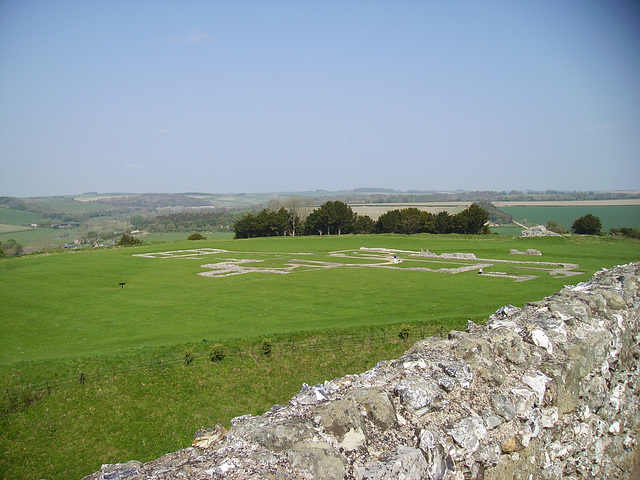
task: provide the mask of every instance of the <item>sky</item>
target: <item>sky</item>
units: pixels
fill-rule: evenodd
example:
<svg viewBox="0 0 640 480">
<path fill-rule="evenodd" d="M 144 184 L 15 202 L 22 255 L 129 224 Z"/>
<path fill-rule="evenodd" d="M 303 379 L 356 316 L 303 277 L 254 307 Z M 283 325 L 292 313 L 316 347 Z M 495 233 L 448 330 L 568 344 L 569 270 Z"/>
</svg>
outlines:
<svg viewBox="0 0 640 480">
<path fill-rule="evenodd" d="M 0 0 L 0 194 L 20 197 L 98 192 L 171 192 L 252 193 L 380 187 L 401 190 L 640 190 L 640 4 L 634 1 L 556 0 L 506 1 L 410 0 L 234 0 Z"/>
</svg>

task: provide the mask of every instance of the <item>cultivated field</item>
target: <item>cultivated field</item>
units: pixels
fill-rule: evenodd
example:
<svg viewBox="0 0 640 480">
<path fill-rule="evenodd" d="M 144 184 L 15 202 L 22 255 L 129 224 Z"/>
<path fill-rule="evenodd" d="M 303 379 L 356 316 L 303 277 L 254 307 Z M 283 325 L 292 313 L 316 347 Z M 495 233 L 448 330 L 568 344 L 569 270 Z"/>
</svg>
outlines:
<svg viewBox="0 0 640 480">
<path fill-rule="evenodd" d="M 517 238 L 502 236 L 370 235 L 366 236 L 273 238 L 199 241 L 10 258 L 0 261 L 2 320 L 0 374 L 3 395 L 0 416 L 0 478 L 79 478 L 106 463 L 153 459 L 163 453 L 188 446 L 195 430 L 247 413 L 259 414 L 274 404 L 285 402 L 306 382 L 311 384 L 369 368 L 382 359 L 394 358 L 410 345 L 397 338 L 401 325 L 413 325 L 413 337 L 464 327 L 468 319 L 481 321 L 504 304 L 521 305 L 587 279 L 600 268 L 640 259 L 640 242 L 603 237 Z M 209 348 L 216 343 L 223 344 L 228 356 L 217 364 L 208 359 Z M 261 355 L 260 345 L 265 336 L 273 342 L 273 356 Z M 543 256 L 509 255 L 510 249 L 524 250 L 539 249 Z"/>
</svg>

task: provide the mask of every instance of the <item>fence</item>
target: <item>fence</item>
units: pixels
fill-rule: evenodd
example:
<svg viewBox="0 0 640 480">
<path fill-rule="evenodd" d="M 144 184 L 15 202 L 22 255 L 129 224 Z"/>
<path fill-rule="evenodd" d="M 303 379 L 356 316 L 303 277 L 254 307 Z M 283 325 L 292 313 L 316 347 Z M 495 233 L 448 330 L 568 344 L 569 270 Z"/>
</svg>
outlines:
<svg viewBox="0 0 640 480">
<path fill-rule="evenodd" d="M 352 349 L 356 347 L 364 348 L 384 345 L 390 343 L 402 343 L 409 346 L 409 342 L 414 342 L 430 336 L 444 336 L 444 325 L 424 325 L 422 326 L 403 326 L 397 331 L 384 330 L 379 332 L 354 335 L 342 335 L 318 337 L 296 341 L 280 342 L 271 342 L 265 339 L 262 343 L 255 343 L 241 347 L 224 347 L 223 359 L 234 358 L 251 358 L 283 356 L 290 356 L 294 357 L 298 354 L 312 352 L 334 352 Z M 211 352 L 194 352 L 187 348 L 180 355 L 136 363 L 115 365 L 86 371 L 79 371 L 72 375 L 30 384 L 6 387 L 0 403 L 0 413 L 6 413 L 30 406 L 43 396 L 50 395 L 54 390 L 80 384 L 80 385 L 106 378 L 114 378 L 120 375 L 126 375 L 147 370 L 151 372 L 180 365 L 189 365 L 199 361 L 211 362 Z"/>
</svg>

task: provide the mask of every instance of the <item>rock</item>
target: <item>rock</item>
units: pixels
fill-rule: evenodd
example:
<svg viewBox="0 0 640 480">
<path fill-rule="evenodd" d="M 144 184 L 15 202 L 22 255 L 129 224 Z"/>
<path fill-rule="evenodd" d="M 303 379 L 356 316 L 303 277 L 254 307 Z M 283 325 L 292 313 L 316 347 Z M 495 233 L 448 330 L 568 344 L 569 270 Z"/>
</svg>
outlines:
<svg viewBox="0 0 640 480">
<path fill-rule="evenodd" d="M 410 447 L 402 446 L 398 446 L 396 451 L 383 456 L 378 460 L 368 462 L 364 467 L 356 468 L 354 472 L 354 478 L 357 480 L 422 480 L 427 477 L 428 467 L 424 456 L 420 450 Z"/>
<path fill-rule="evenodd" d="M 542 407 L 546 389 L 546 385 L 551 379 L 545 375 L 541 372 L 537 372 L 535 376 L 526 375 L 522 377 L 522 382 L 528 386 L 536 393 L 537 397 L 537 405 Z"/>
<path fill-rule="evenodd" d="M 249 442 L 257 443 L 263 447 L 274 452 L 280 452 L 289 449 L 294 445 L 301 442 L 312 439 L 314 432 L 308 421 L 300 418 L 293 418 L 278 420 L 272 422 L 265 418 L 261 417 L 251 417 L 245 419 L 231 428 L 228 434 L 235 438 L 239 438 Z"/>
<path fill-rule="evenodd" d="M 387 429 L 391 428 L 396 424 L 397 420 L 395 409 L 387 393 L 382 388 L 361 388 L 353 390 L 344 397 L 354 401 L 361 407 L 365 409 L 366 414 L 370 421 L 383 429 Z"/>
<path fill-rule="evenodd" d="M 505 395 L 501 393 L 494 393 L 490 397 L 493 407 L 497 414 L 504 418 L 507 422 L 512 420 L 516 417 L 517 411 L 514 402 Z"/>
<path fill-rule="evenodd" d="M 427 378 L 413 376 L 400 380 L 395 386 L 394 391 L 399 397 L 402 404 L 410 411 L 420 416 L 430 411 L 443 409 L 444 403 L 443 392 L 435 381 Z"/>
<path fill-rule="evenodd" d="M 477 417 L 467 417 L 457 422 L 449 432 L 457 444 L 466 450 L 473 452 L 479 447 L 481 441 L 487 434 L 487 430 L 481 418 Z"/>
<path fill-rule="evenodd" d="M 125 463 L 113 464 L 108 464 L 102 465 L 100 472 L 100 480 L 118 480 L 130 478 L 140 474 L 142 463 L 134 460 Z"/>
<path fill-rule="evenodd" d="M 346 459 L 342 456 L 326 442 L 309 441 L 297 444 L 288 452 L 288 459 L 294 467 L 300 470 L 308 472 L 312 478 L 332 480 L 330 479 L 343 480 L 345 472 Z"/>
<path fill-rule="evenodd" d="M 204 449 L 210 448 L 211 446 L 223 441 L 226 435 L 227 431 L 222 425 L 216 424 L 215 428 L 208 428 L 202 429 L 197 431 L 194 437 L 194 441 L 192 442 L 192 446 Z"/>
<path fill-rule="evenodd" d="M 443 370 L 445 374 L 457 380 L 463 388 L 468 388 L 473 380 L 473 372 L 470 366 L 463 362 L 450 362 L 446 363 L 440 363 L 439 366 Z"/>
<path fill-rule="evenodd" d="M 364 432 L 364 422 L 363 417 L 355 403 L 347 399 L 342 399 L 327 403 L 317 407 L 315 416 L 316 420 L 325 431 L 337 439 L 340 446 L 347 450 L 353 450 L 365 444 L 366 440 Z"/>
<path fill-rule="evenodd" d="M 308 405 L 317 403 L 322 402 L 328 400 L 328 394 L 324 389 L 322 385 L 309 386 L 305 383 L 302 387 L 300 392 L 291 399 L 290 402 L 293 405 L 299 404 L 302 405 Z"/>
<path fill-rule="evenodd" d="M 431 432 L 425 429 L 420 433 L 419 444 L 420 450 L 424 453 L 427 464 L 427 469 L 426 478 L 430 480 L 440 480 L 445 478 L 447 474 L 455 472 L 454 463 L 450 455 L 446 452 L 441 440 L 438 435 Z"/>
</svg>

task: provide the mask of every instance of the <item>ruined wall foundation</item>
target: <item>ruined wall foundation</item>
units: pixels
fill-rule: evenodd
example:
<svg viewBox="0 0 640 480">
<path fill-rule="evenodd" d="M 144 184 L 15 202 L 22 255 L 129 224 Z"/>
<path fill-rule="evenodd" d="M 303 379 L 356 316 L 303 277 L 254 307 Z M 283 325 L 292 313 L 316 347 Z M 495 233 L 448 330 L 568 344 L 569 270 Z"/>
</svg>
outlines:
<svg viewBox="0 0 640 480">
<path fill-rule="evenodd" d="M 105 466 L 84 480 L 193 479 L 430 479 L 630 479 L 640 424 L 640 375 L 638 371 L 640 352 L 640 262 L 597 272 L 589 282 L 567 287 L 544 300 L 528 304 L 523 308 L 503 307 L 483 325 L 469 324 L 466 332 L 452 331 L 447 338 L 430 338 L 417 343 L 400 358 L 380 363 L 367 372 L 304 388 L 285 405 L 277 405 L 263 415 L 237 417 L 228 431 L 219 426 L 197 432 L 193 446 L 144 464 L 135 461 Z"/>
</svg>

